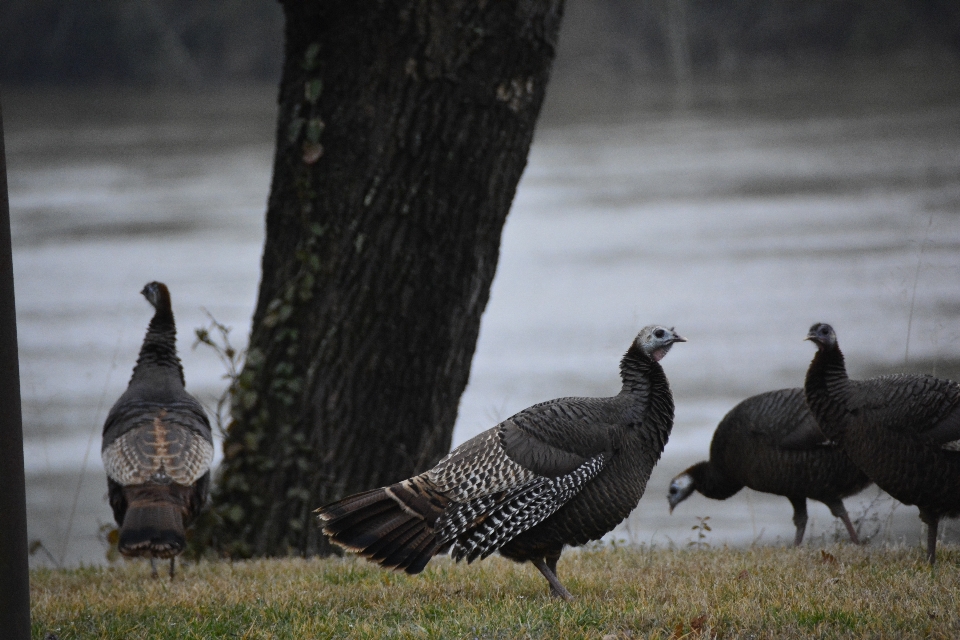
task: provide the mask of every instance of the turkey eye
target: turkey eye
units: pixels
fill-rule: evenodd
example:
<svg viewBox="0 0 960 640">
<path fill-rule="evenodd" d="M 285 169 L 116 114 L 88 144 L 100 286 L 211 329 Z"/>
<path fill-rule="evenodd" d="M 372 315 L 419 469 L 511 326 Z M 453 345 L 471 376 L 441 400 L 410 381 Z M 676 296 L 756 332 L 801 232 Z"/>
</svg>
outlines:
<svg viewBox="0 0 960 640">
<path fill-rule="evenodd" d="M 659 329 L 654 332 L 654 336 L 657 338 L 663 338 L 664 336 L 664 331 L 661 329 Z"/>
</svg>

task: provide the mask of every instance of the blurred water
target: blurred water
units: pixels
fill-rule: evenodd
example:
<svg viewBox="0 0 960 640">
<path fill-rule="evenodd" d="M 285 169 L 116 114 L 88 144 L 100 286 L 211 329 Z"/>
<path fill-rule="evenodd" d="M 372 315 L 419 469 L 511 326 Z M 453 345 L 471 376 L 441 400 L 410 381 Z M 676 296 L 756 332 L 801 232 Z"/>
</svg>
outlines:
<svg viewBox="0 0 960 640">
<path fill-rule="evenodd" d="M 668 479 L 706 454 L 712 430 L 726 411 L 744 397 L 774 388 L 800 385 L 813 351 L 802 339 L 812 321 L 829 321 L 836 327 L 854 376 L 907 368 L 957 378 L 960 370 L 960 92 L 953 96 L 936 77 L 926 91 L 905 92 L 884 75 L 852 82 L 864 99 L 803 78 L 795 101 L 785 100 L 783 84 L 769 84 L 770 100 L 756 82 L 712 86 L 705 95 L 723 100 L 684 101 L 679 109 L 663 87 L 647 91 L 664 99 L 592 116 L 549 103 L 503 236 L 501 259 L 454 436 L 456 444 L 534 402 L 565 395 L 611 395 L 618 390 L 617 362 L 640 326 L 653 322 L 673 324 L 688 340 L 663 361 L 678 405 L 675 430 L 637 511 L 615 536 L 646 543 L 684 545 L 695 538 L 696 516 L 711 516 L 710 544 L 774 543 L 793 539 L 789 502 L 746 490 L 722 504 L 695 495 L 668 517 L 665 496 Z M 124 389 L 151 311 L 138 292 L 147 280 L 165 280 L 172 290 L 188 387 L 211 406 L 223 387 L 223 369 L 212 351 L 191 349 L 193 329 L 208 322 L 204 309 L 233 328 L 234 343 L 244 343 L 256 293 L 272 152 L 273 87 L 207 94 L 55 91 L 4 96 L 25 423 L 29 537 L 44 544 L 33 563 L 95 563 L 104 560 L 97 525 L 112 521 L 99 454 L 99 434 L 107 409 Z M 916 543 L 921 531 L 915 508 L 899 507 L 870 489 L 848 505 L 879 538 Z M 825 506 L 811 505 L 810 538 L 832 538 L 838 529 Z M 946 538 L 960 539 L 955 521 Z"/>
</svg>

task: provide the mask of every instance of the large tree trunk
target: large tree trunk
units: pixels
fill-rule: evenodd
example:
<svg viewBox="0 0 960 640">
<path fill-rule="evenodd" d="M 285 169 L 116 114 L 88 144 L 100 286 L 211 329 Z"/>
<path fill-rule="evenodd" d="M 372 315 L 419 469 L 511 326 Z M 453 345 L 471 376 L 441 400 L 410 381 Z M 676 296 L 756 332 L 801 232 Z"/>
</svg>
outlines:
<svg viewBox="0 0 960 640">
<path fill-rule="evenodd" d="M 262 280 L 245 367 L 239 379 L 214 506 L 223 519 L 215 533 L 218 548 L 232 555 L 314 554 L 326 550 L 311 511 L 347 494 L 394 482 L 427 468 L 448 451 L 460 397 L 467 382 L 479 326 L 497 264 L 502 227 L 523 170 L 547 82 L 562 11 L 562 0 L 399 0 L 375 2 L 286 1 L 286 57 L 280 92 L 274 177 L 268 206 Z"/>
</svg>

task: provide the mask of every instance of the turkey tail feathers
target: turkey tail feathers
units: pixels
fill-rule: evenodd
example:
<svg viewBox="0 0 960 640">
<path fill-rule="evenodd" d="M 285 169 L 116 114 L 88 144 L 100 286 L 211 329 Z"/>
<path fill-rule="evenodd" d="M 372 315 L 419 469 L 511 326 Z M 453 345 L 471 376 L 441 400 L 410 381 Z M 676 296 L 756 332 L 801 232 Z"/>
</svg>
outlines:
<svg viewBox="0 0 960 640">
<path fill-rule="evenodd" d="M 432 526 L 442 508 L 424 496 L 422 491 L 413 486 L 413 481 L 405 481 L 388 487 L 376 489 L 345 498 L 317 510 L 323 531 L 335 543 L 387 568 L 391 568 L 412 574 L 419 573 L 440 548 Z"/>
<path fill-rule="evenodd" d="M 182 507 L 167 486 L 155 485 L 151 487 L 137 488 L 124 488 L 129 505 L 123 519 L 119 534 L 118 549 L 122 555 L 129 556 L 149 555 L 160 558 L 169 558 L 177 555 L 183 551 L 186 544 Z"/>
</svg>

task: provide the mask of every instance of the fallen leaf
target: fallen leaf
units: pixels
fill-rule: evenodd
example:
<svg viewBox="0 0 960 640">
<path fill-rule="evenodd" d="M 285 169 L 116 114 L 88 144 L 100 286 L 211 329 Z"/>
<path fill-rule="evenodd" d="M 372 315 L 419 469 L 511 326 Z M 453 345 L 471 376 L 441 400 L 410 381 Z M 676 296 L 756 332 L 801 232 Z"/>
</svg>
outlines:
<svg viewBox="0 0 960 640">
<path fill-rule="evenodd" d="M 695 617 L 690 620 L 690 624 L 693 631 L 699 633 L 703 631 L 707 621 L 708 617 L 705 613 Z"/>
<path fill-rule="evenodd" d="M 826 564 L 838 564 L 838 561 L 836 557 L 830 553 L 823 550 L 821 550 L 821 561 Z"/>
<path fill-rule="evenodd" d="M 323 154 L 323 146 L 318 143 L 305 142 L 303 145 L 303 154 L 302 158 L 304 163 L 309 165 L 317 162 Z"/>
</svg>

